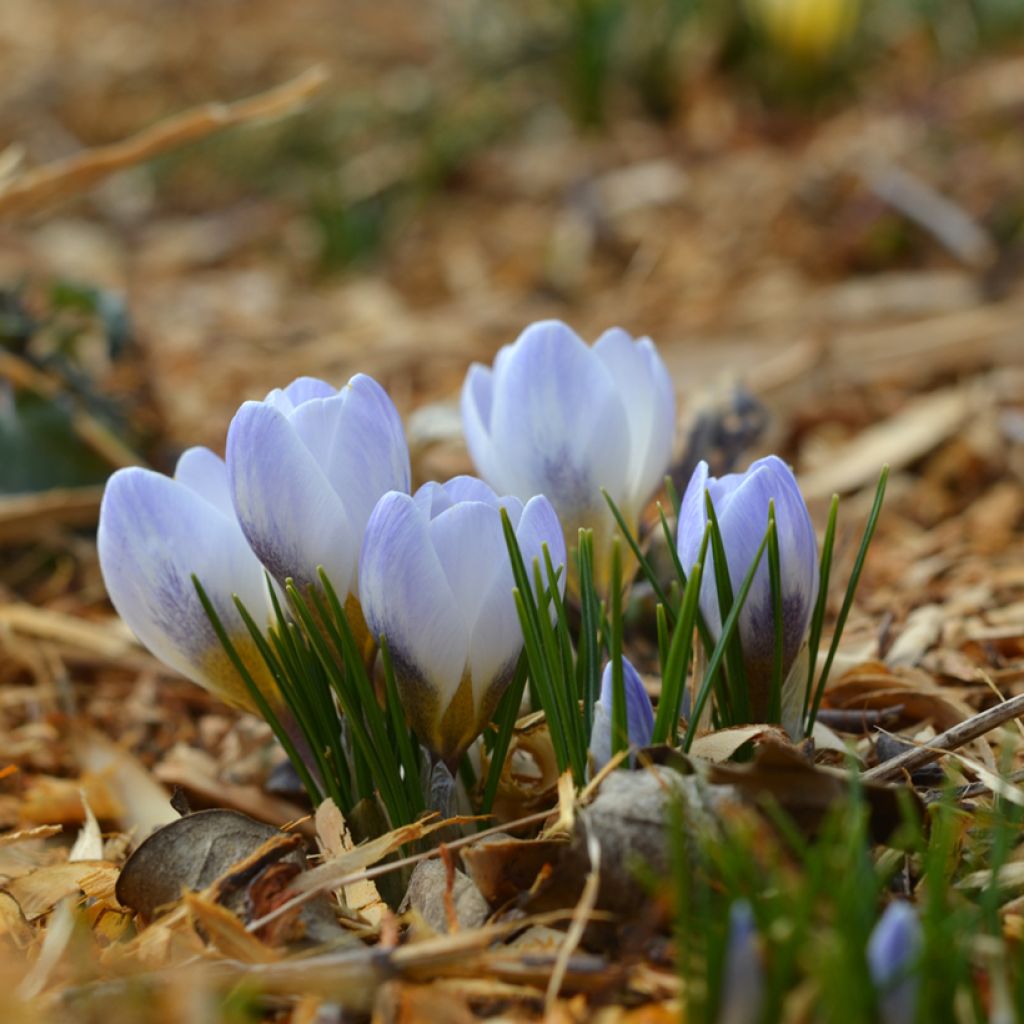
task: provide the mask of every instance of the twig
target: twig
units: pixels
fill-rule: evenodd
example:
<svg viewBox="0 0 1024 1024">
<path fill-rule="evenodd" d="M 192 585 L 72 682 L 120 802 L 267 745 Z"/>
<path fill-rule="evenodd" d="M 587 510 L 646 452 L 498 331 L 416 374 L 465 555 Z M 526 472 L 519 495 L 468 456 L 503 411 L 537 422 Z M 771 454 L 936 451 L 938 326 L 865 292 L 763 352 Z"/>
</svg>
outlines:
<svg viewBox="0 0 1024 1024">
<path fill-rule="evenodd" d="M 6 181 L 0 189 L 0 216 L 27 214 L 48 204 L 85 191 L 109 175 L 148 160 L 160 154 L 205 137 L 232 125 L 285 116 L 299 108 L 324 84 L 328 76 L 324 68 L 316 65 L 285 84 L 232 104 L 210 103 L 174 115 L 120 142 L 87 150 L 32 170 Z"/>
<path fill-rule="evenodd" d="M 946 753 L 957 749 L 1011 720 L 1024 715 L 1024 693 L 975 715 L 940 734 L 926 745 L 913 748 L 863 773 L 861 777 L 866 781 L 883 781 L 905 772 L 909 772 L 937 760 Z"/>
<path fill-rule="evenodd" d="M 546 991 L 545 998 L 545 1006 L 546 1016 L 550 1016 L 562 986 L 570 959 L 583 937 L 585 929 L 597 902 L 600 879 L 600 845 L 594 835 L 588 833 L 587 844 L 590 867 L 582 892 L 573 914 L 570 926 L 558 951 Z"/>
<path fill-rule="evenodd" d="M 972 269 L 983 269 L 991 265 L 997 255 L 996 248 L 990 237 L 970 216 L 964 209 L 938 192 L 929 184 L 893 164 L 867 168 L 864 175 L 867 185 L 877 196 L 928 232 L 957 259 Z"/>
</svg>

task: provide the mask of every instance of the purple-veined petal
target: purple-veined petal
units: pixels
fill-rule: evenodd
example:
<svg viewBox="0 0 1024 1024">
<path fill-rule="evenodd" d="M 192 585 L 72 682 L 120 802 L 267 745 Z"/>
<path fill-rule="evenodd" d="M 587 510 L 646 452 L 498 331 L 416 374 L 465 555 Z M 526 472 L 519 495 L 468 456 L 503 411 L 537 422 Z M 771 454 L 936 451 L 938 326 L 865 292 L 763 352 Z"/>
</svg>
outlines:
<svg viewBox="0 0 1024 1024">
<path fill-rule="evenodd" d="M 317 582 L 317 570 L 322 564 L 339 595 L 347 594 L 352 584 L 358 552 L 358 539 L 349 522 L 345 507 L 314 458 L 284 415 L 264 403 L 246 402 L 235 415 L 228 432 L 227 461 L 235 508 L 242 530 L 260 561 L 280 583 L 291 576 L 303 587 Z"/>
<path fill-rule="evenodd" d="M 258 622 L 267 614 L 264 571 L 246 543 L 236 522 L 185 484 L 146 469 L 132 468 L 118 471 L 108 481 L 101 506 L 98 542 L 100 562 L 107 589 L 116 610 L 144 645 L 162 661 L 232 703 L 248 704 L 243 684 L 230 667 L 195 590 L 191 574 L 197 575 L 230 635 L 247 637 L 231 597 L 237 593 Z"/>
<path fill-rule="evenodd" d="M 784 672 L 796 657 L 808 629 L 818 589 L 818 558 L 815 531 L 797 484 L 788 466 L 775 456 L 753 463 L 741 484 L 725 497 L 719 517 L 734 592 L 739 588 L 767 528 L 769 501 L 774 501 L 778 534 L 782 585 L 784 642 Z M 740 617 L 741 638 L 746 661 L 766 666 L 770 664 L 774 647 L 774 618 L 768 558 L 764 555 Z"/>
</svg>

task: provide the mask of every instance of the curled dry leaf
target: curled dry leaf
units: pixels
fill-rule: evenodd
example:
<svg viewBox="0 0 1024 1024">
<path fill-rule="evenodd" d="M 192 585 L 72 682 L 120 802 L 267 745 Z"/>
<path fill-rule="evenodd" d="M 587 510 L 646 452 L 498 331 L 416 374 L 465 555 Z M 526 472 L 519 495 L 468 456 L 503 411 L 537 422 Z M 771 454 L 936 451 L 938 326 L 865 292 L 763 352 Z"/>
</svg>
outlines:
<svg viewBox="0 0 1024 1024">
<path fill-rule="evenodd" d="M 711 766 L 708 778 L 715 783 L 731 785 L 738 795 L 756 806 L 776 805 L 788 814 L 802 831 L 810 835 L 817 833 L 830 810 L 850 796 L 851 778 L 849 771 L 813 764 L 796 748 L 789 744 L 765 742 L 759 747 L 752 763 L 740 765 L 728 763 Z M 923 813 L 923 804 L 912 788 L 867 782 L 862 779 L 858 782 L 869 812 L 869 831 L 876 842 L 887 842 L 905 821 L 907 808 L 915 812 L 919 821 Z"/>
<path fill-rule="evenodd" d="M 545 877 L 564 854 L 568 843 L 566 839 L 517 839 L 500 833 L 460 851 L 467 872 L 490 906 L 498 907 L 516 900 L 523 893 L 531 891 L 537 882 Z"/>
<path fill-rule="evenodd" d="M 209 810 L 195 813 L 179 819 L 160 829 L 141 844 L 126 862 L 119 878 L 116 891 L 119 902 L 149 919 L 157 917 L 161 910 L 177 904 L 185 890 L 199 891 L 207 888 L 269 840 L 282 836 L 280 831 L 234 811 Z M 298 836 L 275 859 L 292 854 L 302 867 L 302 856 L 296 853 Z"/>
<path fill-rule="evenodd" d="M 298 835 L 285 833 L 233 811 L 209 810 L 189 815 L 159 830 L 139 847 L 125 864 L 117 885 L 117 899 L 147 919 L 177 905 L 186 892 L 199 892 L 205 901 L 222 905 L 239 918 L 238 928 L 274 912 L 291 897 L 291 885 L 305 870 L 304 840 Z M 279 916 L 257 934 L 263 941 L 275 944 L 304 945 L 345 940 L 348 936 L 338 925 L 325 898 L 319 896 Z"/>
</svg>

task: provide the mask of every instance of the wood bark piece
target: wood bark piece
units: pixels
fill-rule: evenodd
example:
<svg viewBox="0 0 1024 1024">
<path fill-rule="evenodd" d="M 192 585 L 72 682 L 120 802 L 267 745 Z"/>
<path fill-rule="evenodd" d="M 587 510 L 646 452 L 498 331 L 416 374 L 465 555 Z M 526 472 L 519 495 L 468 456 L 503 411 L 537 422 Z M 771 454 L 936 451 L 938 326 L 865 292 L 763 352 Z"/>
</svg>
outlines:
<svg viewBox="0 0 1024 1024">
<path fill-rule="evenodd" d="M 328 76 L 324 68 L 318 66 L 309 69 L 287 83 L 233 104 L 209 103 L 170 117 L 120 142 L 84 151 L 24 173 L 7 181 L 0 189 L 0 217 L 23 216 L 55 202 L 84 192 L 110 175 L 234 125 L 280 117 L 295 112 L 324 84 Z"/>
</svg>

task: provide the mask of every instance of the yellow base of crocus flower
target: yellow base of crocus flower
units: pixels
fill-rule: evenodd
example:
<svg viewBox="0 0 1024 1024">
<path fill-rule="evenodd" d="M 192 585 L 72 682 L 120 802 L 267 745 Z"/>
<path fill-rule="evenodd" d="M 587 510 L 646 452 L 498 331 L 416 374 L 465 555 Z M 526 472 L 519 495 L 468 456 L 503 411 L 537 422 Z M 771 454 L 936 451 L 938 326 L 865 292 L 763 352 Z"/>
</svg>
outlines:
<svg viewBox="0 0 1024 1024">
<path fill-rule="evenodd" d="M 255 713 L 259 713 L 249 690 L 223 647 L 218 644 L 209 650 L 201 660 L 201 679 L 197 680 L 210 692 L 230 706 Z M 260 691 L 274 708 L 282 704 L 281 695 L 252 638 L 246 631 L 229 637 L 232 644 Z"/>
</svg>

